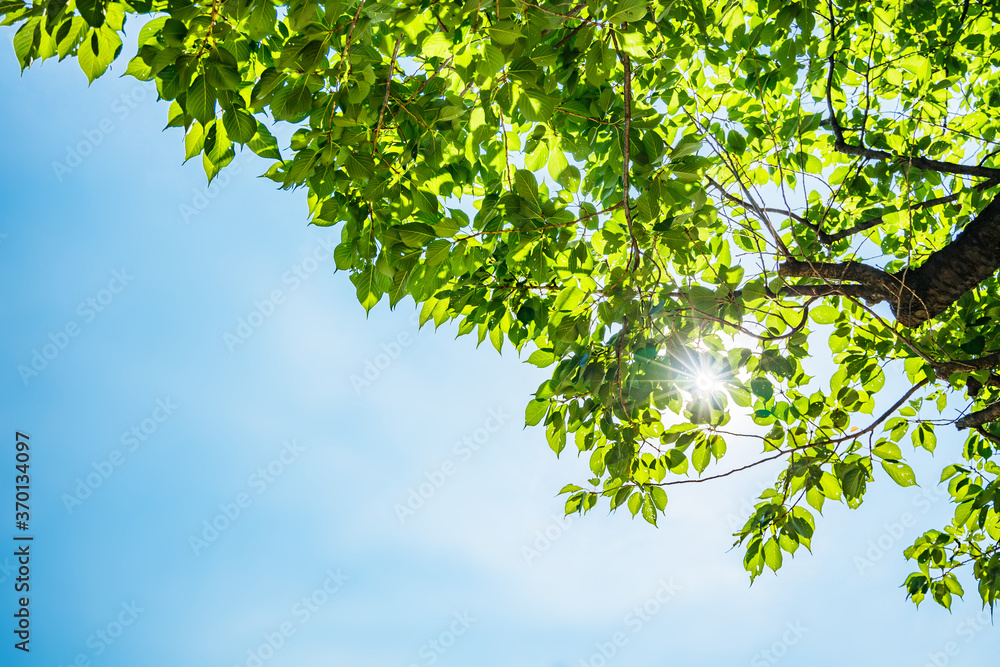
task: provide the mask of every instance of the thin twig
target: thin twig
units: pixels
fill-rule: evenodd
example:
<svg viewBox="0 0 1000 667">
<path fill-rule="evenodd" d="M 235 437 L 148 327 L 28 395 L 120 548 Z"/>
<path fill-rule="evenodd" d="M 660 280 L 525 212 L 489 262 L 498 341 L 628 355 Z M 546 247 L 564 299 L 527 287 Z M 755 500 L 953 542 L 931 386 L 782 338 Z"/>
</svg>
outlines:
<svg viewBox="0 0 1000 667">
<path fill-rule="evenodd" d="M 623 195 L 624 209 L 631 245 L 629 262 L 626 268 L 632 270 L 632 259 L 637 270 L 640 258 L 638 244 L 634 232 L 630 201 L 630 185 L 629 181 L 630 161 L 630 139 L 632 92 L 631 85 L 632 71 L 629 56 L 620 49 L 616 35 L 612 31 L 612 38 L 617 53 L 624 67 L 624 133 L 622 178 L 624 191 Z"/>
<path fill-rule="evenodd" d="M 378 138 L 382 125 L 384 115 L 390 95 L 391 85 L 395 67 L 396 61 L 402 40 L 402 34 L 397 39 L 391 61 L 389 71 L 389 75 L 386 82 L 386 92 L 380 112 L 378 123 L 374 135 L 373 144 L 377 144 Z"/>
</svg>

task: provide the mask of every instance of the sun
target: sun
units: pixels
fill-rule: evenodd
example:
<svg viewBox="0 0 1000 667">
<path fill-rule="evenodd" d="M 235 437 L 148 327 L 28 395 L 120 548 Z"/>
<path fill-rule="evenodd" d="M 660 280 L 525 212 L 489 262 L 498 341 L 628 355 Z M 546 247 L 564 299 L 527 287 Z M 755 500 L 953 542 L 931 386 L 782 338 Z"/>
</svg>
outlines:
<svg viewBox="0 0 1000 667">
<path fill-rule="evenodd" d="M 695 374 L 694 381 L 695 386 L 700 393 L 707 394 L 717 392 L 722 389 L 722 383 L 717 375 L 713 372 L 709 370 L 700 370 Z"/>
</svg>

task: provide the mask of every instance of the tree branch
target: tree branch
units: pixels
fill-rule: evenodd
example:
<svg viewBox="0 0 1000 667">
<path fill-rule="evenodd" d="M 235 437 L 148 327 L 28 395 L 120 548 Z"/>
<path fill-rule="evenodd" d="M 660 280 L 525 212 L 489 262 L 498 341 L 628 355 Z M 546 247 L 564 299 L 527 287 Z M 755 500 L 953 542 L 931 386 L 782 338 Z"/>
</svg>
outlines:
<svg viewBox="0 0 1000 667">
<path fill-rule="evenodd" d="M 1000 444 L 1000 439 L 987 431 L 982 426 L 978 426 L 974 428 L 981 436 L 995 444 Z"/>
<path fill-rule="evenodd" d="M 623 165 L 622 170 L 624 211 L 631 243 L 631 257 L 628 267 L 632 266 L 631 258 L 635 259 L 635 269 L 639 266 L 640 255 L 637 241 L 633 231 L 633 224 L 630 203 L 630 185 L 629 181 L 630 161 L 630 137 L 632 96 L 631 81 L 632 75 L 631 64 L 628 54 L 621 51 L 616 35 L 612 31 L 612 36 L 617 54 L 623 65 L 624 71 L 624 129 L 623 152 Z"/>
<path fill-rule="evenodd" d="M 969 372 L 977 370 L 982 370 L 994 368 L 1000 365 L 1000 352 L 995 352 L 988 355 L 968 360 L 953 361 L 935 365 L 935 369 L 941 372 L 948 374 L 959 372 Z"/>
<path fill-rule="evenodd" d="M 1000 365 L 1000 352 L 995 352 L 975 359 L 962 360 L 933 364 L 936 376 L 940 379 L 947 381 L 953 373 L 969 373 L 978 370 L 993 369 Z M 1000 376 L 991 373 L 984 383 L 971 376 L 966 379 L 966 386 L 969 396 L 974 397 L 978 396 L 984 385 L 992 387 L 1000 387 Z"/>
<path fill-rule="evenodd" d="M 760 213 L 773 213 L 785 216 L 809 227 L 814 227 L 816 226 L 800 215 L 789 210 L 766 207 L 760 207 L 753 203 L 745 201 L 727 191 L 711 177 L 707 177 L 708 183 L 715 188 L 722 194 L 724 198 L 737 205 L 750 210 Z"/>
<path fill-rule="evenodd" d="M 341 58 L 337 67 L 338 73 L 345 61 L 350 55 L 353 33 L 358 21 L 366 0 L 360 0 L 357 10 L 351 24 L 346 40 L 345 49 L 341 54 Z M 351 72 L 351 65 L 348 61 L 348 72 Z"/>
<path fill-rule="evenodd" d="M 917 268 L 907 267 L 894 276 L 908 288 L 894 305 L 893 309 L 897 320 L 905 326 L 912 327 L 937 316 L 964 294 L 995 274 L 1000 266 L 1000 195 L 998 195 L 975 217 L 951 243 L 933 253 Z"/>
<path fill-rule="evenodd" d="M 810 296 L 853 293 L 869 300 L 864 293 L 889 301 L 896 320 L 905 327 L 915 327 L 943 312 L 964 294 L 995 274 L 1000 267 L 1000 195 L 997 195 L 963 230 L 951 243 L 933 253 L 918 267 L 907 267 L 894 274 L 856 262 L 847 262 L 839 264 L 793 260 L 780 264 L 778 272 L 781 276 L 817 278 L 827 281 L 853 281 L 868 289 L 859 291 L 856 286 L 835 284 L 832 290 L 803 290 L 801 286 L 794 286 L 794 293 Z"/>
<path fill-rule="evenodd" d="M 820 232 L 819 237 L 821 242 L 827 245 L 831 244 L 860 232 L 867 230 L 882 224 L 885 220 L 884 216 L 879 216 L 832 234 Z M 930 199 L 910 207 L 910 210 L 920 210 L 953 202 L 960 198 L 962 192 L 951 195 Z M 1000 178 L 992 178 L 972 188 L 977 191 L 982 191 L 994 186 L 1000 184 Z"/>
<path fill-rule="evenodd" d="M 965 165 L 940 161 L 917 156 L 898 156 L 886 151 L 871 149 L 863 146 L 849 144 L 845 141 L 842 127 L 836 117 L 832 99 L 832 91 L 835 67 L 835 58 L 832 52 L 829 58 L 829 68 L 826 91 L 826 97 L 831 127 L 835 137 L 834 148 L 839 152 L 846 154 L 874 160 L 883 160 L 898 163 L 904 163 L 918 169 L 947 173 L 993 179 L 1000 178 L 1000 169 L 973 165 Z"/>
<path fill-rule="evenodd" d="M 377 145 L 378 138 L 382 125 L 384 115 L 390 95 L 391 85 L 399 49 L 402 41 L 402 34 L 397 39 L 391 61 L 389 71 L 389 75 L 386 82 L 386 92 L 380 112 L 378 121 L 373 140 L 373 145 Z"/>
<path fill-rule="evenodd" d="M 962 417 L 956 421 L 956 427 L 961 430 L 963 429 L 980 427 L 989 422 L 1000 419 L 1000 400 L 981 410 L 969 414 Z"/>
<path fill-rule="evenodd" d="M 863 299 L 870 304 L 873 304 L 888 300 L 888 296 L 879 289 L 863 285 L 847 284 L 845 285 L 787 285 L 778 292 L 778 297 L 791 296 L 803 296 L 813 298 L 831 296 L 842 296 L 859 299 Z"/>
<path fill-rule="evenodd" d="M 852 261 L 837 263 L 813 262 L 793 260 L 782 263 L 778 268 L 778 275 L 785 277 L 797 277 L 816 278 L 828 281 L 849 281 L 857 283 L 866 288 L 868 292 L 881 294 L 883 300 L 903 288 L 903 283 L 893 276 L 875 267 Z M 842 288 L 850 286 L 837 284 L 836 287 Z"/>
</svg>

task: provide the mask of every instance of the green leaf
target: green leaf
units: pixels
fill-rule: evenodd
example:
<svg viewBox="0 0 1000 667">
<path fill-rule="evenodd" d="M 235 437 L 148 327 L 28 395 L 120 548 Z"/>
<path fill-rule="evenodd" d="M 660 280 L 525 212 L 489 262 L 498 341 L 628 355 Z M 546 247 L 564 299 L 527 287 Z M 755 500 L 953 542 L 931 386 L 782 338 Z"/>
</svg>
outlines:
<svg viewBox="0 0 1000 667">
<path fill-rule="evenodd" d="M 201 153 L 204 148 L 204 143 L 205 137 L 204 126 L 198 122 L 193 122 L 185 135 L 185 160 L 188 160 Z"/>
<path fill-rule="evenodd" d="M 207 61 L 205 75 L 208 84 L 218 91 L 225 90 L 235 90 L 239 88 L 242 82 L 235 58 L 229 52 L 222 49 L 217 49 L 212 51 L 212 57 Z"/>
<path fill-rule="evenodd" d="M 873 450 L 873 454 L 878 457 L 892 461 L 898 461 L 903 457 L 900 448 L 896 444 L 886 441 L 881 441 Z"/>
<path fill-rule="evenodd" d="M 131 59 L 126 70 L 125 75 L 132 76 L 138 80 L 143 81 L 148 81 L 152 79 L 152 68 L 144 62 L 141 58 L 137 56 Z"/>
<path fill-rule="evenodd" d="M 539 367 L 545 367 L 550 365 L 555 362 L 558 358 L 552 351 L 539 349 L 534 351 L 528 358 L 527 362 Z"/>
<path fill-rule="evenodd" d="M 668 500 L 666 492 L 660 487 L 656 486 L 651 486 L 649 491 L 657 509 L 661 511 L 665 510 Z"/>
<path fill-rule="evenodd" d="M 98 29 L 91 29 L 84 37 L 79 47 L 78 54 L 78 62 L 91 83 L 105 72 L 117 55 L 121 48 L 121 41 L 117 34 L 105 27 Z"/>
<path fill-rule="evenodd" d="M 482 57 L 477 61 L 477 70 L 480 75 L 487 77 L 491 77 L 500 71 L 503 67 L 506 61 L 500 49 L 490 43 L 484 46 Z"/>
<path fill-rule="evenodd" d="M 447 58 L 451 54 L 452 44 L 443 33 L 437 32 L 432 34 L 424 40 L 421 46 L 424 54 L 429 57 Z"/>
<path fill-rule="evenodd" d="M 933 425 L 928 423 L 922 423 L 911 433 L 911 437 L 914 447 L 921 447 L 933 453 L 936 446 L 936 437 L 933 429 Z"/>
<path fill-rule="evenodd" d="M 527 425 L 533 426 L 538 424 L 548 411 L 549 405 L 549 401 L 534 400 L 529 402 L 526 408 L 525 417 L 526 426 Z"/>
<path fill-rule="evenodd" d="M 106 0 L 76 0 L 76 7 L 81 17 L 83 17 L 92 28 L 99 28 L 104 25 L 106 9 Z"/>
<path fill-rule="evenodd" d="M 657 511 L 655 506 L 655 502 L 650 494 L 648 492 L 644 499 L 641 510 L 644 519 L 649 523 L 655 526 L 657 525 Z"/>
<path fill-rule="evenodd" d="M 523 198 L 534 202 L 538 200 L 538 186 L 537 181 L 532 173 L 528 170 L 520 169 L 515 174 L 515 192 Z"/>
<path fill-rule="evenodd" d="M 260 156 L 266 158 L 281 160 L 281 155 L 277 145 L 277 141 L 265 126 L 258 120 L 257 125 L 256 133 L 251 139 L 248 144 L 249 148 L 255 153 Z"/>
<path fill-rule="evenodd" d="M 913 471 L 907 464 L 899 462 L 882 461 L 881 464 L 883 468 L 889 475 L 899 486 L 906 487 L 916 485 L 916 479 Z"/>
<path fill-rule="evenodd" d="M 345 166 L 349 175 L 353 179 L 360 180 L 369 178 L 374 175 L 374 161 L 369 157 L 363 154 L 355 153 L 351 153 L 348 157 Z"/>
<path fill-rule="evenodd" d="M 255 2 L 247 24 L 249 37 L 258 42 L 268 35 L 273 34 L 277 18 L 277 8 L 272 2 Z"/>
<path fill-rule="evenodd" d="M 569 166 L 568 161 L 561 149 L 557 147 L 550 150 L 547 164 L 549 175 L 558 182 L 564 172 Z"/>
<path fill-rule="evenodd" d="M 647 3 L 643 0 L 620 0 L 613 11 L 609 11 L 607 19 L 608 23 L 621 23 L 637 21 L 645 16 L 647 9 Z"/>
<path fill-rule="evenodd" d="M 13 40 L 13 45 L 17 59 L 21 65 L 22 72 L 29 65 L 32 59 L 31 52 L 39 38 L 40 27 L 37 19 L 35 20 L 26 22 L 16 33 Z"/>
<path fill-rule="evenodd" d="M 706 443 L 699 443 L 695 448 L 691 456 L 691 462 L 699 474 L 703 473 L 707 467 L 711 457 L 710 449 Z"/>
<path fill-rule="evenodd" d="M 750 381 L 750 388 L 752 393 L 766 401 L 772 397 L 774 392 L 772 383 L 767 378 L 761 377 L 757 377 Z"/>
<path fill-rule="evenodd" d="M 819 484 L 821 493 L 827 498 L 839 501 L 842 499 L 842 489 L 839 480 L 833 475 L 828 472 L 823 472 L 821 476 Z"/>
<path fill-rule="evenodd" d="M 223 115 L 223 123 L 230 139 L 235 142 L 244 144 L 250 141 L 257 133 L 257 120 L 251 115 L 241 110 L 233 109 L 226 111 Z"/>
<path fill-rule="evenodd" d="M 213 121 L 209 125 L 205 135 L 204 150 L 204 155 L 214 164 L 221 168 L 229 163 L 234 158 L 234 151 L 232 142 L 229 138 L 225 129 L 225 126 L 217 121 Z"/>
<path fill-rule="evenodd" d="M 429 266 L 437 266 L 447 261 L 450 255 L 452 245 L 451 241 L 444 239 L 436 239 L 427 244 L 426 257 L 426 261 Z"/>
<path fill-rule="evenodd" d="M 567 311 L 571 311 L 577 308 L 583 301 L 586 296 L 585 292 L 575 285 L 571 285 L 559 291 L 553 304 L 554 310 Z"/>
<path fill-rule="evenodd" d="M 356 288 L 358 300 L 367 312 L 371 310 L 378 302 L 384 293 L 383 285 L 385 286 L 386 279 L 382 274 L 374 270 L 374 266 L 369 266 L 359 272 L 352 275 L 351 279 Z"/>
<path fill-rule="evenodd" d="M 845 495 L 849 501 L 855 501 L 860 499 L 865 493 L 867 483 L 868 471 L 861 465 L 856 463 L 854 464 L 835 465 L 835 469 Z"/>
<path fill-rule="evenodd" d="M 334 259 L 337 270 L 348 270 L 353 266 L 354 256 L 351 245 L 347 243 L 341 243 L 334 249 Z"/>
<path fill-rule="evenodd" d="M 628 497 L 627 505 L 630 512 L 633 517 L 642 509 L 643 501 L 643 495 L 640 493 L 635 493 Z"/>
<path fill-rule="evenodd" d="M 187 91 L 185 109 L 187 113 L 203 124 L 215 118 L 216 99 L 214 90 L 210 87 L 206 78 L 202 76 L 197 76 L 192 81 Z"/>
<path fill-rule="evenodd" d="M 810 316 L 817 324 L 831 324 L 836 321 L 840 315 L 839 311 L 831 306 L 823 304 L 825 305 L 814 306 L 810 311 Z"/>
<path fill-rule="evenodd" d="M 771 538 L 763 545 L 764 562 L 772 571 L 776 571 L 782 566 L 782 555 L 780 546 L 777 539 Z"/>
<path fill-rule="evenodd" d="M 511 21 L 507 20 L 502 20 L 491 26 L 488 30 L 490 37 L 499 44 L 504 45 L 510 45 L 523 36 L 520 28 Z"/>
</svg>

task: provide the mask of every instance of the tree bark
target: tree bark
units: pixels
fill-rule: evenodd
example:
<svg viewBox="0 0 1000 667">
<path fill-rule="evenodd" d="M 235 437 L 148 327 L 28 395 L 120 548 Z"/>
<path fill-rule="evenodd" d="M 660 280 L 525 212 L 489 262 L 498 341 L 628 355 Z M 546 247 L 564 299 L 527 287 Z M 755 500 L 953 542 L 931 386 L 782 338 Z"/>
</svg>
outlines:
<svg viewBox="0 0 1000 667">
<path fill-rule="evenodd" d="M 932 253 L 920 267 L 908 267 L 895 274 L 889 274 L 876 268 L 855 262 L 847 262 L 838 264 L 792 260 L 779 265 L 779 275 L 787 277 L 810 277 L 826 280 L 824 294 L 863 295 L 868 301 L 888 301 L 897 321 L 905 327 L 915 327 L 940 314 L 964 294 L 995 274 L 1000 267 L 1000 195 L 997 195 L 964 229 L 950 244 Z M 788 290 L 801 294 L 811 294 L 818 286 L 792 286 Z"/>
<path fill-rule="evenodd" d="M 934 253 L 917 269 L 906 269 L 894 275 L 908 288 L 892 306 L 897 320 L 906 327 L 913 327 L 937 316 L 968 291 L 995 274 L 1000 266 L 1000 195 L 997 195 L 965 228 L 954 241 Z"/>
<path fill-rule="evenodd" d="M 996 402 L 979 411 L 971 413 L 957 420 L 956 427 L 961 430 L 963 429 L 979 427 L 989 422 L 997 420 L 1000 416 L 1000 402 Z"/>
</svg>

